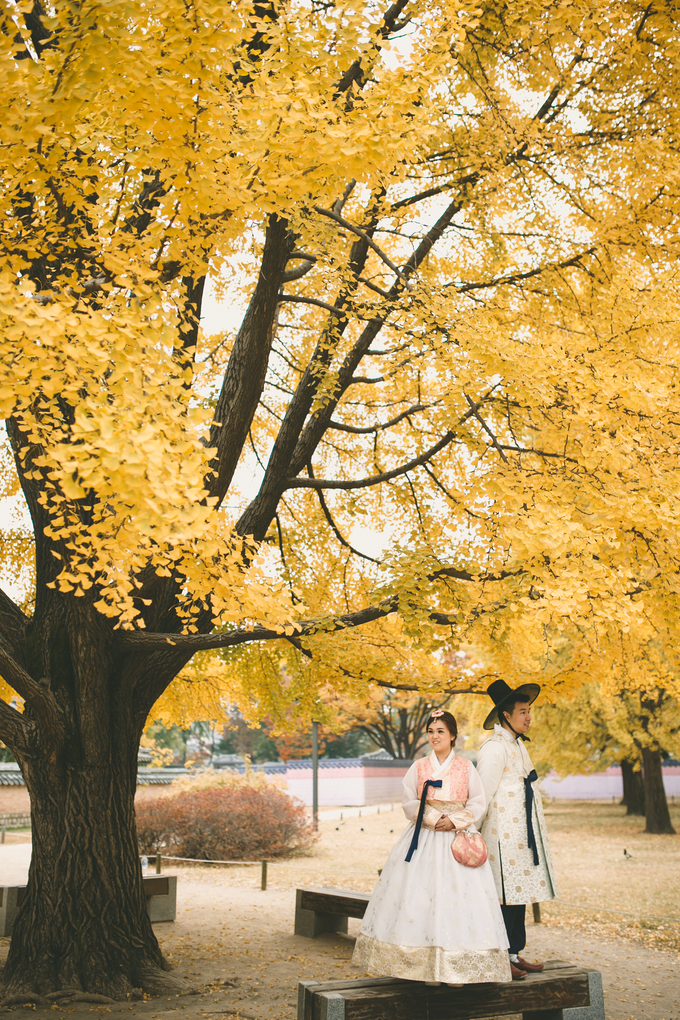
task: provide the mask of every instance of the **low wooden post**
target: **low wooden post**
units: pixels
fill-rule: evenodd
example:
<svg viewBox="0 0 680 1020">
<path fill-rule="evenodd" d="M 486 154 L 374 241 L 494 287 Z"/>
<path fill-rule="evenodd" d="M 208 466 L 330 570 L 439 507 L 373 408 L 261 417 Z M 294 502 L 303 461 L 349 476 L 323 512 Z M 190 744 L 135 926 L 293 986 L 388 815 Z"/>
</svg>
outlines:
<svg viewBox="0 0 680 1020">
<path fill-rule="evenodd" d="M 4 844 L 5 842 L 6 832 L 6 828 L 3 826 L 0 830 L 0 843 Z"/>
<path fill-rule="evenodd" d="M 534 923 L 541 923 L 541 916 L 540 903 L 535 901 L 532 905 L 533 911 L 533 915 Z"/>
<path fill-rule="evenodd" d="M 156 855 L 156 865 L 155 869 L 157 874 L 161 874 L 162 868 L 162 857 L 160 851 Z"/>
<path fill-rule="evenodd" d="M 268 863 L 265 859 L 261 863 L 261 890 L 267 890 L 267 869 Z"/>
<path fill-rule="evenodd" d="M 318 831 L 318 723 L 314 721 L 312 723 L 312 806 L 313 826 L 315 831 Z"/>
</svg>

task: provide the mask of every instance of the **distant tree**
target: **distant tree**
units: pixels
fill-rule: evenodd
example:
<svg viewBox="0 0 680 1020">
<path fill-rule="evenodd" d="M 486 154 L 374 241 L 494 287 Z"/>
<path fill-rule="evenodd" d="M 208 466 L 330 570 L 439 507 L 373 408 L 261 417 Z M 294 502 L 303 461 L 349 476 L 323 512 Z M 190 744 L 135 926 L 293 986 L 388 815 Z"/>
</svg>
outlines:
<svg viewBox="0 0 680 1020">
<path fill-rule="evenodd" d="M 621 804 L 626 807 L 626 815 L 645 816 L 645 783 L 641 762 L 634 762 L 628 759 L 622 759 L 620 763 L 622 773 L 623 793 Z"/>
<path fill-rule="evenodd" d="M 332 705 L 337 713 L 336 726 L 346 727 L 348 731 L 356 731 L 365 735 L 378 748 L 385 750 L 394 758 L 412 760 L 426 743 L 426 723 L 433 710 L 446 706 L 447 700 L 433 701 L 413 693 L 377 689 L 368 699 L 353 699 L 335 700 Z"/>
</svg>

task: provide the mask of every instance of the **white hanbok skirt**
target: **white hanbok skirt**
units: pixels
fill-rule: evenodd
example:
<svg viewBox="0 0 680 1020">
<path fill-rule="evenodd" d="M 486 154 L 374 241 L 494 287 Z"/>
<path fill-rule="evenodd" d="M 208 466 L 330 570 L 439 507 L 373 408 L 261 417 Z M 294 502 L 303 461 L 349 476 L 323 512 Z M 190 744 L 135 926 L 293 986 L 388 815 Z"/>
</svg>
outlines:
<svg viewBox="0 0 680 1020">
<path fill-rule="evenodd" d="M 454 859 L 451 848 L 455 833 L 421 828 L 418 847 L 409 863 L 405 860 L 415 828 L 412 823 L 402 835 L 391 852 L 367 908 L 353 954 L 353 962 L 371 976 L 388 976 L 420 981 L 439 981 L 454 984 L 511 981 L 506 931 L 489 862 L 475 869 L 461 865 Z"/>
</svg>

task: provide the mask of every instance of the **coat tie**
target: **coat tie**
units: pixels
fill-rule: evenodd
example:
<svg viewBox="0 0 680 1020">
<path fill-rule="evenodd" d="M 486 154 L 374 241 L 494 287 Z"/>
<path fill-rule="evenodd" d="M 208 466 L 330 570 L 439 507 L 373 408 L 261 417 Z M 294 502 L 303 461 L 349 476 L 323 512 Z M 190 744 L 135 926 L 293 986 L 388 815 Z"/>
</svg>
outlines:
<svg viewBox="0 0 680 1020">
<path fill-rule="evenodd" d="M 438 780 L 426 780 L 423 787 L 418 814 L 412 839 L 405 861 L 410 862 L 413 854 L 417 848 L 418 844 L 419 834 L 422 824 L 426 803 L 427 791 L 428 787 L 442 788 L 442 779 Z"/>
<path fill-rule="evenodd" d="M 538 777 L 534 768 L 525 779 L 524 777 L 525 791 L 525 797 L 527 828 L 528 844 L 533 853 L 533 862 L 535 866 L 539 864 L 539 858 L 533 824 L 533 805 L 534 793 L 532 784 Z"/>
</svg>

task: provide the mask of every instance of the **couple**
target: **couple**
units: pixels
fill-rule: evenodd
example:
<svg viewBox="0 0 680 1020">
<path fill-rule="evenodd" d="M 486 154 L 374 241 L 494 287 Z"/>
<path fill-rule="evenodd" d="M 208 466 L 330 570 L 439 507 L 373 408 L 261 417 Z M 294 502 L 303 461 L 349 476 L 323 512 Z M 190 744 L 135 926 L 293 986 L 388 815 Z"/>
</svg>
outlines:
<svg viewBox="0 0 680 1020">
<path fill-rule="evenodd" d="M 410 824 L 393 849 L 366 911 L 352 961 L 371 974 L 437 983 L 460 984 L 522 980 L 528 971 L 541 971 L 544 965 L 527 962 L 521 955 L 526 943 L 525 904 L 555 898 L 555 884 L 540 795 L 534 796 L 533 783 L 538 778 L 523 743 L 531 721 L 530 707 L 540 691 L 538 684 L 524 684 L 514 691 L 500 679 L 487 688 L 494 705 L 483 726 L 495 731 L 480 748 L 477 769 L 466 759 L 455 755 L 456 721 L 448 711 L 433 711 L 426 729 L 432 753 L 413 764 L 404 779 L 403 807 Z M 488 861 L 477 868 L 463 865 L 454 858 L 451 847 L 458 831 L 474 832 L 484 818 L 481 831 L 488 848 Z"/>
</svg>

